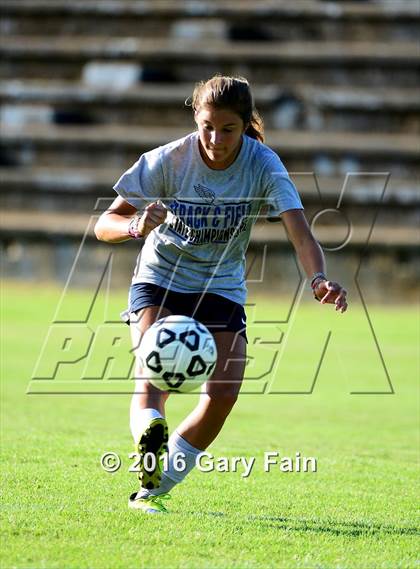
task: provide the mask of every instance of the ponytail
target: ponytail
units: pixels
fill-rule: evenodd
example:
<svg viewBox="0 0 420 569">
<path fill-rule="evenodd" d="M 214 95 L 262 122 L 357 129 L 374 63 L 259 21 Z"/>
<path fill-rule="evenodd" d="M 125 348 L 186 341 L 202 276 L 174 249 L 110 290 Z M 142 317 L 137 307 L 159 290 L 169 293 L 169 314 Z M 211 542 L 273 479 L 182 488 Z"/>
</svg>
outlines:
<svg viewBox="0 0 420 569">
<path fill-rule="evenodd" d="M 261 142 L 264 142 L 264 123 L 262 117 L 254 107 L 252 114 L 251 119 L 247 128 L 244 133 L 251 138 L 255 139 Z"/>
</svg>

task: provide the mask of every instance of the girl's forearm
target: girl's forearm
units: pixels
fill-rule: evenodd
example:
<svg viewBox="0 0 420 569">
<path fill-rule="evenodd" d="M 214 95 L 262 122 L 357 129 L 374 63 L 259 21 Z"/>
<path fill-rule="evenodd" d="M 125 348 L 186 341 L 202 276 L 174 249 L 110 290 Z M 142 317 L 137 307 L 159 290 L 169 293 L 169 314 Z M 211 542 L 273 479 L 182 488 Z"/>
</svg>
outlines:
<svg viewBox="0 0 420 569">
<path fill-rule="evenodd" d="M 296 249 L 299 260 L 308 278 L 311 278 L 313 274 L 318 272 L 325 273 L 326 271 L 326 266 L 324 254 L 320 246 L 311 233 L 310 236 L 307 236 L 304 241 L 302 241 Z"/>
<path fill-rule="evenodd" d="M 113 213 L 103 213 L 95 225 L 94 231 L 97 238 L 99 240 L 111 243 L 117 243 L 126 241 L 130 239 L 128 232 L 128 228 L 131 218 L 130 216 L 124 216 Z"/>
</svg>

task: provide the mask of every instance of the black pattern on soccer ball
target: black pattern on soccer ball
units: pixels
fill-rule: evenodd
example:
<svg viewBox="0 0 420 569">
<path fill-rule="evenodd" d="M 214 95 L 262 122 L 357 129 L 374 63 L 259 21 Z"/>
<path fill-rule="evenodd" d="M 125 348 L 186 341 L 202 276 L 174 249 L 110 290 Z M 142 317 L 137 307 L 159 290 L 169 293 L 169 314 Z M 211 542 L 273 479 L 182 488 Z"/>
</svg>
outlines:
<svg viewBox="0 0 420 569">
<path fill-rule="evenodd" d="M 195 377 L 202 374 L 206 369 L 206 364 L 200 355 L 193 355 L 187 369 L 187 374 L 191 377 Z"/>
<path fill-rule="evenodd" d="M 199 332 L 205 335 L 207 335 L 207 330 L 201 326 L 199 322 L 197 321 L 195 321 L 195 325 Z"/>
<path fill-rule="evenodd" d="M 207 376 L 211 376 L 210 375 L 213 371 L 214 368 L 216 364 L 216 362 L 215 362 L 211 364 L 208 369 L 206 373 Z"/>
<path fill-rule="evenodd" d="M 161 373 L 161 372 L 163 368 L 161 364 L 159 353 L 155 351 L 151 351 L 146 358 L 146 364 L 148 368 L 157 373 Z"/>
<path fill-rule="evenodd" d="M 179 336 L 179 340 L 188 347 L 191 351 L 195 351 L 199 348 L 200 340 L 199 335 L 196 331 L 192 330 L 188 330 L 184 332 L 182 332 Z"/>
<path fill-rule="evenodd" d="M 185 376 L 183 374 L 179 373 L 165 372 L 162 376 L 162 377 L 168 386 L 172 389 L 176 389 L 180 387 L 185 380 Z"/>
<path fill-rule="evenodd" d="M 176 340 L 176 333 L 169 329 L 165 328 L 161 328 L 158 332 L 156 341 L 157 347 L 162 348 L 175 340 Z M 166 339 L 165 337 L 166 334 Z"/>
</svg>

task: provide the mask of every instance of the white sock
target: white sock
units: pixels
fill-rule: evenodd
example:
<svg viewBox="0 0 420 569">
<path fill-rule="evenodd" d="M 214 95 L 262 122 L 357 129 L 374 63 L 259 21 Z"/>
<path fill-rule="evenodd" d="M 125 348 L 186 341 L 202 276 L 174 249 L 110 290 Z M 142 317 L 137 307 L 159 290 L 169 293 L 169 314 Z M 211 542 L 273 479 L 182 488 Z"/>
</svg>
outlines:
<svg viewBox="0 0 420 569">
<path fill-rule="evenodd" d="M 151 408 L 141 409 L 139 408 L 138 401 L 133 397 L 130 408 L 130 427 L 131 431 L 135 444 L 137 444 L 139 440 L 141 434 L 153 418 L 163 418 L 160 412 L 156 409 Z"/>
<path fill-rule="evenodd" d="M 175 431 L 170 437 L 168 443 L 169 453 L 168 464 L 168 468 L 162 475 L 162 480 L 159 488 L 149 491 L 150 494 L 157 495 L 169 492 L 175 485 L 180 483 L 195 466 L 197 457 L 202 451 L 194 447 Z M 181 471 L 177 470 L 174 466 L 183 466 Z M 185 467 L 181 461 L 181 457 L 185 463 Z"/>
</svg>

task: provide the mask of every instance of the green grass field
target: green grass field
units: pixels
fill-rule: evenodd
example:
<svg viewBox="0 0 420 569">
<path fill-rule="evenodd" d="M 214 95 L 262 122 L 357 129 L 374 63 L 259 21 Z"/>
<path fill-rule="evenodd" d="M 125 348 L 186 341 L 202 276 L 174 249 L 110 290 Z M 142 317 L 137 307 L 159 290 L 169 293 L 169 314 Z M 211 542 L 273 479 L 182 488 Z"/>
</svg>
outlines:
<svg viewBox="0 0 420 569">
<path fill-rule="evenodd" d="M 313 303 L 301 306 L 290 335 L 287 326 L 266 325 L 250 326 L 250 353 L 254 379 L 247 380 L 242 397 L 219 438 L 209 450 L 216 456 L 254 456 L 257 462 L 250 476 L 244 480 L 240 473 L 193 473 L 172 494 L 169 516 L 147 516 L 127 509 L 127 496 L 135 487 L 135 475 L 128 473 L 131 439 L 128 427 L 129 394 L 35 394 L 38 384 L 29 381 L 61 294 L 60 288 L 37 286 L 33 288 L 9 283 L 3 286 L 2 403 L 2 530 L 1 566 L 25 568 L 213 568 L 402 568 L 419 566 L 418 497 L 418 313 L 411 307 L 370 307 L 369 312 L 395 394 L 385 394 L 390 388 L 362 309 L 356 302 L 345 316 Z M 254 342 L 256 337 L 276 338 L 275 330 L 283 331 L 284 357 L 269 391 L 310 391 L 326 331 L 333 330 L 312 394 L 259 393 L 263 381 L 254 378 L 263 375 L 275 347 Z M 278 451 L 281 456 L 295 456 L 296 452 L 318 458 L 318 472 L 286 473 L 274 468 L 268 473 L 263 470 L 263 454 L 268 451 Z M 172 429 L 196 402 L 196 395 L 172 396 L 168 404 L 168 423 Z M 272 299 L 258 299 L 258 319 L 281 319 L 288 307 Z M 66 368 L 50 390 L 80 386 L 80 363 Z M 123 459 L 123 467 L 113 475 L 103 471 L 99 459 L 105 451 L 116 451 Z M 68 314 L 77 314 L 88 293 L 81 291 L 67 297 Z M 124 291 L 111 299 L 116 311 L 124 306 L 126 295 Z M 129 329 L 121 328 L 128 344 Z M 113 382 L 107 382 L 107 390 L 112 392 Z M 371 391 L 357 395 L 353 391 Z"/>
</svg>

